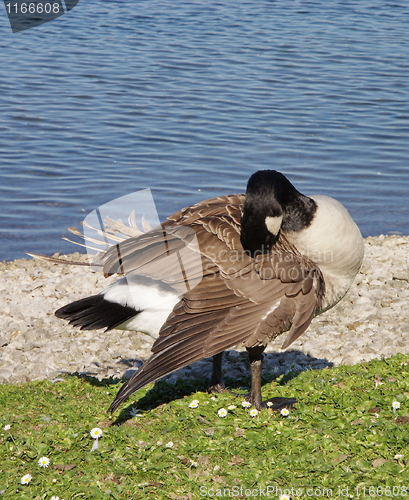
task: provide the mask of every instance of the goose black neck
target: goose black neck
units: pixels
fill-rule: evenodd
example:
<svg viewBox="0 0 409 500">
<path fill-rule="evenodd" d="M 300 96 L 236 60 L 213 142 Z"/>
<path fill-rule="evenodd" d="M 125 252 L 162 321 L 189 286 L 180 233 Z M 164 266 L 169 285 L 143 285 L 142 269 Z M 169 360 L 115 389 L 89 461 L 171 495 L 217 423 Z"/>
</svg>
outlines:
<svg viewBox="0 0 409 500">
<path fill-rule="evenodd" d="M 248 182 L 243 208 L 241 224 L 241 242 L 244 250 L 253 257 L 258 253 L 269 253 L 277 240 L 279 233 L 273 235 L 266 227 L 266 217 L 282 218 L 280 230 L 285 232 L 302 230 L 310 225 L 315 214 L 316 206 L 314 201 L 300 193 L 296 189 L 284 175 L 274 170 L 266 170 L 257 172 L 251 176 Z"/>
</svg>

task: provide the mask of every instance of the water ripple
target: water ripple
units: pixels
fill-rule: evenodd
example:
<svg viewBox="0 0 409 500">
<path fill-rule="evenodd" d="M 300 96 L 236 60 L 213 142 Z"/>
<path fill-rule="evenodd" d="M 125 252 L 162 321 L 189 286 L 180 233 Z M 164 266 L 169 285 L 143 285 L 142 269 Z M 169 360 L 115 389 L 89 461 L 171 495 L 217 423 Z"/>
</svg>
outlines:
<svg viewBox="0 0 409 500">
<path fill-rule="evenodd" d="M 60 239 L 67 226 L 77 225 L 86 213 L 114 198 L 148 187 L 152 188 L 160 216 L 204 198 L 228 192 L 243 192 L 247 177 L 256 169 L 275 168 L 284 172 L 305 193 L 325 193 L 338 198 L 348 207 L 365 235 L 392 232 L 409 234 L 408 197 L 409 67 L 409 6 L 404 2 L 288 2 L 283 0 L 239 3 L 229 0 L 204 2 L 145 2 L 88 0 L 54 22 L 13 35 L 4 16 L 0 18 L 2 61 L 0 107 L 0 167 L 1 236 L 0 259 L 22 257 L 24 249 L 48 253 L 75 249 Z"/>
</svg>

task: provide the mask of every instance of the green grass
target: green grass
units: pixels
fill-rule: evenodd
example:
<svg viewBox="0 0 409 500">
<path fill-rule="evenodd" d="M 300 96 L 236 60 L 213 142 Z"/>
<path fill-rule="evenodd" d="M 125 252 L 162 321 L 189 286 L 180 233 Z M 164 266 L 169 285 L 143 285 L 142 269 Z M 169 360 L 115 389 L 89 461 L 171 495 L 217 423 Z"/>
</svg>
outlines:
<svg viewBox="0 0 409 500">
<path fill-rule="evenodd" d="M 287 418 L 276 412 L 263 411 L 253 418 L 241 406 L 242 399 L 226 394 L 212 396 L 203 391 L 207 381 L 182 382 L 172 386 L 162 382 L 147 387 L 135 395 L 136 404 L 127 404 L 111 419 L 106 410 L 121 385 L 108 380 L 103 382 L 72 376 L 61 382 L 34 382 L 26 384 L 0 386 L 0 426 L 1 462 L 0 497 L 6 499 L 50 499 L 52 495 L 65 499 L 123 499 L 144 498 L 167 499 L 278 497 L 285 489 L 292 490 L 292 498 L 402 498 L 409 496 L 409 356 L 398 355 L 390 359 L 374 361 L 360 365 L 291 374 L 263 384 L 263 396 L 294 396 L 299 402 Z M 89 430 L 98 426 L 103 432 L 98 449 L 91 453 L 93 441 Z M 232 404 L 238 406 L 224 418 L 218 417 L 217 411 Z M 51 462 L 48 468 L 38 467 L 38 458 L 48 456 Z M 32 481 L 26 485 L 20 485 L 21 476 L 30 473 Z M 130 417 L 130 409 L 140 407 L 140 416 Z M 194 399 L 200 400 L 198 408 L 192 410 L 188 405 Z M 392 401 L 400 401 L 401 407 L 393 414 Z M 10 431 L 2 430 L 9 423 Z M 165 446 L 173 441 L 173 447 Z"/>
</svg>

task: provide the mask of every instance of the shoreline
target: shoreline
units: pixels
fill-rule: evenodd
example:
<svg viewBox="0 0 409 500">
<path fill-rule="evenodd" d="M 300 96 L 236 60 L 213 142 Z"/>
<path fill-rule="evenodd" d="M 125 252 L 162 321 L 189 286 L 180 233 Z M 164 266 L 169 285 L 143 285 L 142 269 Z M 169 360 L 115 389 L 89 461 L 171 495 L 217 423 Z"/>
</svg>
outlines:
<svg viewBox="0 0 409 500">
<path fill-rule="evenodd" d="M 51 380 L 65 373 L 79 373 L 94 376 L 100 379 L 109 377 L 128 378 L 149 356 L 153 339 L 141 333 L 115 330 L 106 333 L 102 330 L 92 331 L 80 331 L 54 316 L 54 311 L 67 303 L 98 292 L 117 277 L 106 279 L 99 273 L 94 273 L 89 267 L 58 264 L 28 258 L 0 263 L 0 300 L 2 304 L 0 312 L 0 383 L 17 383 L 35 380 Z M 365 254 L 363 266 L 349 292 L 335 307 L 315 318 L 306 332 L 286 352 L 280 349 L 286 334 L 279 337 L 267 347 L 262 371 L 277 376 L 290 370 L 318 369 L 345 364 L 353 364 L 399 353 L 409 354 L 409 346 L 406 338 L 409 333 L 409 236 L 382 236 L 365 238 Z M 247 353 L 235 348 L 225 354 L 223 365 L 225 374 L 233 378 L 248 374 Z M 211 360 L 203 360 L 165 377 L 171 381 L 181 377 L 193 378 L 211 375 Z M 86 261 L 86 254 L 75 253 L 61 258 Z"/>
</svg>

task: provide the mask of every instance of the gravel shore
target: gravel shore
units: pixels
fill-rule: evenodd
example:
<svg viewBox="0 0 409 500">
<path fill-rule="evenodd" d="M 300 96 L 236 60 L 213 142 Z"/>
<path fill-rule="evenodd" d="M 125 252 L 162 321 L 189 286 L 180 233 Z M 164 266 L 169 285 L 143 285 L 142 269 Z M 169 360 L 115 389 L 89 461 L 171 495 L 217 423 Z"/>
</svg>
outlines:
<svg viewBox="0 0 409 500">
<path fill-rule="evenodd" d="M 97 292 L 116 278 L 105 279 L 101 273 L 95 273 L 88 267 L 57 264 L 31 259 L 0 263 L 0 383 L 14 383 L 57 378 L 63 373 L 82 373 L 101 378 L 114 376 L 128 378 L 149 356 L 153 339 L 143 334 L 116 330 L 106 333 L 102 330 L 83 332 L 54 317 L 54 310 L 70 302 Z M 409 353 L 409 343 L 404 339 L 409 333 L 409 236 L 382 236 L 365 238 L 365 257 L 362 269 L 345 298 L 335 307 L 315 319 L 309 329 L 286 352 L 280 349 L 284 335 L 269 345 L 266 352 L 264 370 L 276 375 L 292 370 L 316 369 L 343 364 L 353 364 L 398 353 Z M 238 349 L 227 352 L 224 359 L 224 372 L 233 377 L 242 376 L 248 370 L 246 353 Z M 182 376 L 193 377 L 211 374 L 211 360 L 203 360 L 169 376 L 170 381 Z M 79 253 L 63 257 L 69 260 L 85 260 L 85 256 Z"/>
</svg>

